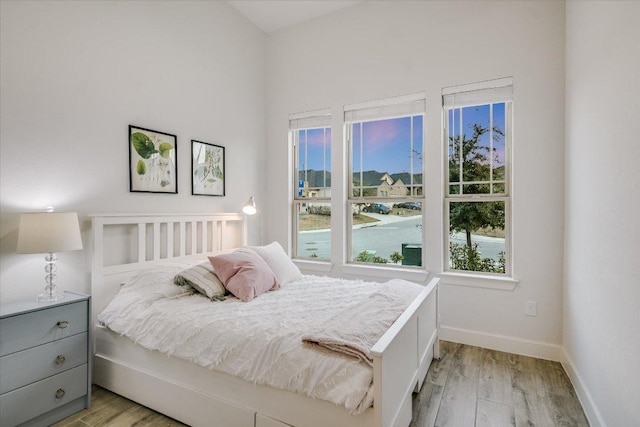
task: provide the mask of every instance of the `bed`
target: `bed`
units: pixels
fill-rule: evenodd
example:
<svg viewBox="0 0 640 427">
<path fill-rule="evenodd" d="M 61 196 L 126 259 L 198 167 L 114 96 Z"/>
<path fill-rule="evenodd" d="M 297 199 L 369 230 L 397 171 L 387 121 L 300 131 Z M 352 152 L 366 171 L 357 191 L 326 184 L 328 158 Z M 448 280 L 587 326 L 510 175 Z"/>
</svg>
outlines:
<svg viewBox="0 0 640 427">
<path fill-rule="evenodd" d="M 257 427 L 278 427 L 289 426 L 306 427 L 333 426 L 358 427 L 363 426 L 383 427 L 408 426 L 412 417 L 412 392 L 419 390 L 432 359 L 439 356 L 437 328 L 437 279 L 430 280 L 391 326 L 371 348 L 373 384 L 372 390 L 373 404 L 353 416 L 343 407 L 328 401 L 258 383 L 192 363 L 184 359 L 149 350 L 99 324 L 95 319 L 116 296 L 122 284 L 143 272 L 175 263 L 192 262 L 212 254 L 246 245 L 246 224 L 244 215 L 232 213 L 197 215 L 92 215 L 93 258 L 92 265 L 92 312 L 94 328 L 94 383 L 192 426 Z"/>
</svg>

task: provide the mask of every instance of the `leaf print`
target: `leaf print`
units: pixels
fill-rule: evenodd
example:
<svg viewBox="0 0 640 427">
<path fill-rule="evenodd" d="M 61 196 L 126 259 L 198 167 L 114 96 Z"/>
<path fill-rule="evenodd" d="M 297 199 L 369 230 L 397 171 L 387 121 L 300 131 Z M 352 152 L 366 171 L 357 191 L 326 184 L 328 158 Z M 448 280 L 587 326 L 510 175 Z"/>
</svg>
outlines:
<svg viewBox="0 0 640 427">
<path fill-rule="evenodd" d="M 141 160 L 138 160 L 136 168 L 138 175 L 142 175 L 146 174 L 146 167 L 145 163 Z"/>
<path fill-rule="evenodd" d="M 131 135 L 131 142 L 133 146 L 136 151 L 141 157 L 145 159 L 150 159 L 151 155 L 158 152 L 155 148 L 153 143 L 147 135 L 137 132 Z"/>
<path fill-rule="evenodd" d="M 173 149 L 173 145 L 169 143 L 165 142 L 161 142 L 159 146 L 159 150 L 160 154 L 163 158 L 167 158 L 171 155 L 170 154 Z"/>
</svg>

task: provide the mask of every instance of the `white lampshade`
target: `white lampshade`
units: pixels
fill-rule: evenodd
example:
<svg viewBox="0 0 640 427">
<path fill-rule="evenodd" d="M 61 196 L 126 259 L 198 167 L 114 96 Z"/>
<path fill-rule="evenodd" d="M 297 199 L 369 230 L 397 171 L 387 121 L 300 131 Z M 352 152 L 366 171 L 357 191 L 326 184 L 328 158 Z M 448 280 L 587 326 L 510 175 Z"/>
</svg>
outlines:
<svg viewBox="0 0 640 427">
<path fill-rule="evenodd" d="M 78 250 L 83 249 L 77 213 L 73 212 L 67 213 L 59 212 L 39 212 L 37 213 L 27 213 L 21 214 L 20 221 L 17 248 L 17 252 L 25 254 L 62 252 L 67 251 Z"/>
<path fill-rule="evenodd" d="M 257 213 L 257 210 L 255 200 L 253 196 L 251 196 L 247 202 L 245 204 L 242 209 L 245 214 L 249 215 L 253 215 Z"/>
</svg>

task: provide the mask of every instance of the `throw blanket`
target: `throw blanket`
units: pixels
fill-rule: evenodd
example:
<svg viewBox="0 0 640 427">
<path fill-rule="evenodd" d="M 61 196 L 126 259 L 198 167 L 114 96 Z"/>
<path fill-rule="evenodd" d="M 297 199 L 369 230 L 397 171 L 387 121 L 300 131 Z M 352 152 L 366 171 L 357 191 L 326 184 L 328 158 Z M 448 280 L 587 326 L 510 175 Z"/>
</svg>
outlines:
<svg viewBox="0 0 640 427">
<path fill-rule="evenodd" d="M 359 414 L 373 404 L 373 369 L 367 364 L 345 355 L 313 350 L 302 343 L 302 336 L 320 329 L 340 313 L 352 309 L 376 293 L 402 298 L 409 304 L 423 288 L 419 285 L 401 280 L 379 283 L 311 276 L 287 283 L 279 290 L 267 292 L 247 303 L 232 297 L 214 302 L 203 296 L 186 292 L 184 287 L 173 285 L 173 278 L 180 270 L 171 272 L 167 269 L 141 275 L 123 286 L 118 294 L 98 317 L 99 321 L 115 332 L 126 336 L 147 349 L 159 351 L 169 356 L 176 357 L 259 384 L 263 384 L 331 402 L 344 407 L 352 414 Z M 365 319 L 350 319 L 348 323 L 365 324 L 372 319 L 368 313 Z"/>
<path fill-rule="evenodd" d="M 328 321 L 320 331 L 303 336 L 302 341 L 307 345 L 313 348 L 322 349 L 354 357 L 373 367 L 373 359 L 370 350 L 373 346 L 402 313 L 410 301 L 394 295 L 389 295 L 376 292 L 363 301 L 342 311 Z"/>
</svg>

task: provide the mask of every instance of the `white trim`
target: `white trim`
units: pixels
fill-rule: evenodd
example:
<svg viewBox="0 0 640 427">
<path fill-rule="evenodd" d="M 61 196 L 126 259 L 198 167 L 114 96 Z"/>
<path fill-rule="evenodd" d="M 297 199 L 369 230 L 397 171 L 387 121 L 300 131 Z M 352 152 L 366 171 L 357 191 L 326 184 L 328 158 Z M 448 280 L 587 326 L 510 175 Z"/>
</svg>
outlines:
<svg viewBox="0 0 640 427">
<path fill-rule="evenodd" d="M 562 348 L 560 361 L 564 369 L 568 375 L 576 392 L 578 398 L 580 402 L 591 427 L 606 427 L 607 425 L 602 416 L 592 396 L 577 370 L 573 361 L 567 353 L 565 348 Z"/>
<path fill-rule="evenodd" d="M 314 110 L 296 113 L 289 114 L 289 120 L 294 120 L 308 118 L 312 117 L 329 116 L 331 115 L 331 108 L 324 108 L 322 109 Z"/>
<path fill-rule="evenodd" d="M 381 100 L 362 103 L 344 107 L 344 124 L 396 118 L 419 115 L 425 115 L 426 109 L 426 98 L 424 93 L 395 97 Z"/>
<path fill-rule="evenodd" d="M 497 334 L 491 334 L 483 332 L 452 327 L 445 325 L 440 325 L 439 332 L 439 336 L 441 340 L 449 341 L 481 347 L 488 349 L 555 361 L 560 361 L 562 349 L 560 345 L 541 342 Z"/>
<path fill-rule="evenodd" d="M 332 264 L 330 262 L 314 261 L 296 258 L 292 259 L 292 260 L 304 273 L 308 272 L 313 273 L 326 273 L 330 272 L 332 268 Z"/>
<path fill-rule="evenodd" d="M 327 108 L 327 109 L 318 110 L 306 112 L 290 114 L 289 117 L 289 127 L 290 131 L 331 127 L 331 122 L 332 118 L 331 114 L 331 110 Z"/>
<path fill-rule="evenodd" d="M 401 104 L 412 103 L 418 101 L 424 101 L 426 98 L 426 92 L 420 92 L 412 94 L 398 96 L 382 99 L 369 101 L 345 105 L 343 110 L 346 112 L 356 110 L 366 109 L 370 108 L 379 107 L 389 106 Z"/>
<path fill-rule="evenodd" d="M 441 283 L 445 285 L 463 286 L 508 291 L 513 291 L 519 282 L 519 281 L 511 277 L 492 276 L 480 274 L 449 272 L 444 272 L 437 275 L 441 278 Z"/>
<path fill-rule="evenodd" d="M 463 92 L 467 92 L 479 90 L 491 89 L 501 87 L 513 85 L 513 77 L 504 77 L 502 78 L 494 79 L 477 82 L 466 84 L 446 87 L 442 89 L 442 94 L 443 96 L 451 94 Z"/>
<path fill-rule="evenodd" d="M 346 264 L 341 267 L 341 273 L 361 277 L 373 278 L 373 280 L 398 278 L 410 281 L 421 283 L 426 282 L 429 275 L 428 271 L 422 270 L 405 268 L 360 264 Z"/>
</svg>

